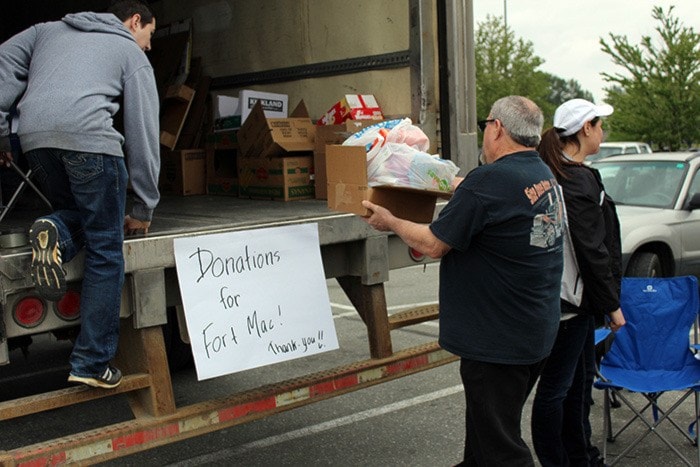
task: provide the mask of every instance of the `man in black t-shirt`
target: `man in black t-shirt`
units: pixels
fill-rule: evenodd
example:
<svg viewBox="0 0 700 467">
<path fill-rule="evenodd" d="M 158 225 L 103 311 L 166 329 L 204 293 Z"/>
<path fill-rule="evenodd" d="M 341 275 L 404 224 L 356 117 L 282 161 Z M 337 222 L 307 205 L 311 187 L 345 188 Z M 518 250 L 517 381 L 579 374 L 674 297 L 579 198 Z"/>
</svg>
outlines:
<svg viewBox="0 0 700 467">
<path fill-rule="evenodd" d="M 534 149 L 538 145 L 544 118 L 536 104 L 522 96 L 507 96 L 495 102 L 487 119 L 478 123 L 484 134 L 482 159 L 485 164 L 473 170 L 457 185 L 451 200 L 430 225 L 417 224 L 395 217 L 386 209 L 367 201 L 362 203 L 374 213 L 366 221 L 378 230 L 395 232 L 410 246 L 434 258 L 442 258 L 440 269 L 440 345 L 461 358 L 460 371 L 466 394 L 466 433 L 464 465 L 534 465 L 532 456 L 521 436 L 521 415 L 523 406 L 554 343 L 560 318 L 560 285 L 562 269 L 562 224 L 560 191 L 553 175 Z"/>
</svg>

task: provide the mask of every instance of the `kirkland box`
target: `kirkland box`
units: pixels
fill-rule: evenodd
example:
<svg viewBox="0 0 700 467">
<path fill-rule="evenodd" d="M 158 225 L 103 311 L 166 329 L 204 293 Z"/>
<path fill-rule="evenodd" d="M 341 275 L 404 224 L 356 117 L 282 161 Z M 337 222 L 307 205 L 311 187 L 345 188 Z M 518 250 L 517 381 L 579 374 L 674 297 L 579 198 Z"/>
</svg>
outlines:
<svg viewBox="0 0 700 467">
<path fill-rule="evenodd" d="M 301 152 L 310 152 L 314 150 L 315 126 L 309 117 L 305 104 L 302 99 L 289 118 L 267 118 L 260 102 L 256 103 L 252 111 L 243 124 L 237 135 L 242 157 L 258 158 L 275 157 L 288 155 L 294 156 Z"/>
<path fill-rule="evenodd" d="M 437 198 L 450 195 L 444 192 L 391 186 L 379 187 L 368 187 L 367 172 L 366 152 L 364 147 L 352 146 L 328 145 L 326 149 L 328 207 L 333 210 L 352 213 L 367 217 L 372 213 L 361 205 L 362 201 L 367 200 L 384 207 L 388 209 L 397 217 L 419 223 L 429 223 L 433 220 Z"/>
<path fill-rule="evenodd" d="M 270 199 L 288 201 L 314 198 L 314 187 L 310 177 L 313 163 L 313 155 L 295 157 L 281 157 L 269 159 L 265 158 L 238 158 L 239 184 L 239 194 L 241 198 Z"/>
<path fill-rule="evenodd" d="M 252 90 L 241 90 L 239 93 L 239 100 L 240 112 L 236 112 L 241 116 L 241 123 L 244 123 L 252 111 L 256 103 L 260 102 L 262 108 L 267 118 L 286 118 L 288 115 L 288 96 L 285 94 L 280 94 L 256 91 Z"/>
<path fill-rule="evenodd" d="M 161 167 L 159 179 L 159 184 L 160 190 L 164 193 L 183 195 L 200 195 L 206 193 L 205 179 L 206 169 L 206 164 L 205 151 L 201 149 L 188 149 L 190 150 L 167 151 L 161 151 Z"/>
<path fill-rule="evenodd" d="M 348 120 L 341 124 L 316 126 L 314 157 L 314 173 L 315 195 L 316 199 L 327 199 L 326 155 L 326 146 L 329 145 L 341 144 L 351 135 L 366 127 L 377 123 L 377 121 L 371 120 Z"/>
</svg>

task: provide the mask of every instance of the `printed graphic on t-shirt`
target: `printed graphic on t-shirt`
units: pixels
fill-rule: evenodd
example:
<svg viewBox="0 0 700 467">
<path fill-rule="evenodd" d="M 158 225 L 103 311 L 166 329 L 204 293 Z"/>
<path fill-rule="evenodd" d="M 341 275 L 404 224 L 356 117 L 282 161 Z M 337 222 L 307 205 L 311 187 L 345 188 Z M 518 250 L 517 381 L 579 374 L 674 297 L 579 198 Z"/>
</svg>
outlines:
<svg viewBox="0 0 700 467">
<path fill-rule="evenodd" d="M 530 245 L 542 248 L 547 248 L 552 247 L 555 243 L 557 238 L 562 235 L 562 210 L 561 193 L 555 180 L 543 180 L 533 185 L 525 188 L 524 192 L 532 205 L 539 211 L 545 211 L 534 216 L 530 237 Z"/>
</svg>

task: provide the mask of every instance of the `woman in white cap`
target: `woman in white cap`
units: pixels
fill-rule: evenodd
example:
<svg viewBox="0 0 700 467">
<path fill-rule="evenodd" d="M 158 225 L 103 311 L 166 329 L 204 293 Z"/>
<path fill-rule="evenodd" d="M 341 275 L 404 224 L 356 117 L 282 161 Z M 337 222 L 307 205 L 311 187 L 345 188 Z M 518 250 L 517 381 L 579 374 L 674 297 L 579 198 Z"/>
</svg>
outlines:
<svg viewBox="0 0 700 467">
<path fill-rule="evenodd" d="M 533 444 L 540 463 L 544 466 L 576 466 L 603 465 L 590 444 L 590 426 L 588 422 L 591 378 L 587 378 L 587 368 L 592 368 L 594 355 L 594 327 L 607 316 L 612 330 L 618 330 L 625 322 L 619 303 L 621 273 L 621 258 L 619 224 L 613 201 L 606 195 L 598 172 L 583 164 L 585 157 L 597 152 L 604 137 L 601 118 L 612 114 L 613 108 L 608 104 L 596 105 L 584 99 L 572 99 L 558 107 L 554 116 L 554 127 L 544 133 L 537 151 L 552 171 L 563 190 L 571 241 L 583 286 L 583 293 L 576 298 L 569 296 L 561 301 L 562 316 L 556 341 L 541 375 L 533 404 L 532 421 Z M 574 272 L 573 283 L 579 280 Z"/>
</svg>

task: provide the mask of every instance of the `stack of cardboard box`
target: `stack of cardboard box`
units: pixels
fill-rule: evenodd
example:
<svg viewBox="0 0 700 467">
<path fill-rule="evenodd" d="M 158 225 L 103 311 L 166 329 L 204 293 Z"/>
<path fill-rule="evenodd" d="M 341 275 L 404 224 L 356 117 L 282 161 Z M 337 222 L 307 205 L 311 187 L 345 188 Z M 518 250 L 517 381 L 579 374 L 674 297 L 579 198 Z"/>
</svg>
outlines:
<svg viewBox="0 0 700 467">
<path fill-rule="evenodd" d="M 239 179 L 239 196 L 245 198 L 282 200 L 287 201 L 314 198 L 314 185 L 312 180 L 313 166 L 313 152 L 316 129 L 308 115 L 306 107 L 302 100 L 288 118 L 267 118 L 261 102 L 257 101 L 238 132 L 238 140 L 240 151 L 237 162 Z"/>
</svg>

